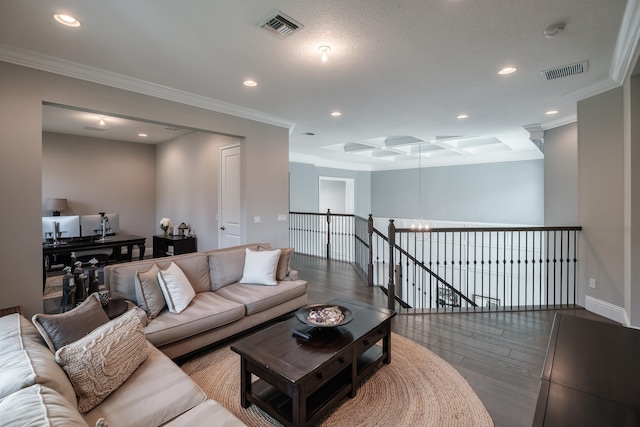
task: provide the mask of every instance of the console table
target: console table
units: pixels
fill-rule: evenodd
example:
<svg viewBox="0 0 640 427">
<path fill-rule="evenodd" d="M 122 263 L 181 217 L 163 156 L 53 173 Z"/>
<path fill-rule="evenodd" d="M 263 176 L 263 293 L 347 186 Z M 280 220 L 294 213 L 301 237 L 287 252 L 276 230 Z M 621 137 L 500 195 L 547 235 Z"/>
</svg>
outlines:
<svg viewBox="0 0 640 427">
<path fill-rule="evenodd" d="M 139 257 L 140 261 L 144 258 L 146 237 L 134 235 L 116 235 L 109 236 L 103 240 L 70 240 L 57 243 L 43 243 L 43 286 L 46 281 L 47 263 L 48 257 L 55 254 L 62 255 L 68 255 L 76 251 L 83 251 L 109 248 L 114 249 L 114 255 L 117 260 L 128 261 L 132 261 L 132 249 L 134 245 L 138 247 L 140 252 Z M 122 247 L 127 247 L 127 254 L 122 255 Z"/>
<path fill-rule="evenodd" d="M 577 316 L 556 314 L 548 347 L 534 419 L 533 426 L 640 426 L 640 370 L 637 365 L 640 358 L 640 331 L 618 325 L 586 319 Z"/>
<path fill-rule="evenodd" d="M 175 255 L 179 255 L 197 251 L 197 239 L 194 237 L 187 237 L 173 236 L 169 235 L 167 237 L 155 235 L 153 237 L 153 258 Z"/>
</svg>

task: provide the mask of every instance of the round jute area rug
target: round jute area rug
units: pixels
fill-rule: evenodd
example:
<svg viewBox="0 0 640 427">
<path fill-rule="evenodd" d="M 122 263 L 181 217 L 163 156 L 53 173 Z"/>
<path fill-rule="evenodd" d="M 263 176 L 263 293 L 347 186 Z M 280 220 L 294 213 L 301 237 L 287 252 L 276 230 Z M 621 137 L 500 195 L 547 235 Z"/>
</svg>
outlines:
<svg viewBox="0 0 640 427">
<path fill-rule="evenodd" d="M 355 398 L 342 400 L 319 425 L 328 427 L 366 426 L 493 426 L 493 422 L 486 409 L 471 387 L 455 368 L 427 349 L 397 334 L 391 334 L 392 355 L 391 364 L 382 366 L 360 387 Z M 230 350 L 228 346 L 205 354 L 182 365 L 182 369 L 203 389 L 209 398 L 216 400 L 250 427 L 278 426 L 281 424 L 253 405 L 245 410 L 240 404 L 240 356 Z"/>
</svg>

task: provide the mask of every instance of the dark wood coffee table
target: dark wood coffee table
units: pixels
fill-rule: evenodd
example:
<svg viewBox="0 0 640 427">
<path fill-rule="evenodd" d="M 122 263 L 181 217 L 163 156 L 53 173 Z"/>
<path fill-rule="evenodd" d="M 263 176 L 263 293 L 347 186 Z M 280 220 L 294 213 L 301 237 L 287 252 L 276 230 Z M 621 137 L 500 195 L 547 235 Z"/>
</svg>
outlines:
<svg viewBox="0 0 640 427">
<path fill-rule="evenodd" d="M 361 382 L 376 368 L 391 361 L 391 319 L 397 313 L 388 309 L 342 299 L 334 299 L 328 303 L 344 306 L 354 312 L 354 319 L 344 326 L 324 329 L 310 340 L 304 340 L 293 335 L 291 330 L 305 326 L 295 317 L 273 325 L 231 345 L 231 349 L 241 355 L 241 404 L 245 408 L 255 404 L 278 421 L 287 426 L 302 426 L 314 424 L 334 405 L 346 396 L 354 397 Z M 252 373 L 260 378 L 255 382 L 251 381 Z"/>
</svg>

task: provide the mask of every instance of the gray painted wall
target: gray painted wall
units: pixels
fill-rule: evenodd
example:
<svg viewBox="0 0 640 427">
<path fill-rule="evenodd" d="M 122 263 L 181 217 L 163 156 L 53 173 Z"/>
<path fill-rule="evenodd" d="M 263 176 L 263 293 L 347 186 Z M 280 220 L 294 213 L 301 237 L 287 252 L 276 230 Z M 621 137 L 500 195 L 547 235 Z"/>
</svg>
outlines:
<svg viewBox="0 0 640 427">
<path fill-rule="evenodd" d="M 579 102 L 577 106 L 578 124 L 579 206 L 581 231 L 579 274 L 580 290 L 593 297 L 620 307 L 625 306 L 624 275 L 624 212 L 625 208 L 624 195 L 624 134 L 623 89 L 620 87 Z M 596 279 L 596 289 L 590 289 L 587 285 L 590 278 Z"/>
<path fill-rule="evenodd" d="M 161 218 L 169 217 L 175 227 L 184 222 L 190 225 L 198 240 L 198 250 L 210 250 L 218 247 L 218 222 L 216 218 L 218 211 L 218 198 L 220 147 L 231 142 L 231 138 L 207 133 L 195 133 L 161 144 L 157 148 L 157 187 L 157 213 L 154 217 L 156 232 L 160 232 L 158 225 Z"/>
<path fill-rule="evenodd" d="M 542 225 L 544 221 L 544 160 L 539 160 L 442 167 L 372 172 L 372 212 L 374 216 L 385 217 L 419 218 L 440 220 Z"/>
<path fill-rule="evenodd" d="M 96 214 L 100 212 L 119 213 L 120 233 L 140 235 L 147 238 L 147 253 L 151 253 L 152 235 L 160 230 L 153 226 L 155 222 L 155 191 L 156 151 L 153 145 L 127 142 L 54 133 L 42 132 L 42 216 L 49 216 L 52 212 L 43 210 L 46 199 L 50 197 L 68 198 L 69 210 L 62 215 L 75 215 Z"/>
<path fill-rule="evenodd" d="M 0 266 L 3 276 L 0 292 L 0 307 L 22 305 L 25 313 L 28 317 L 42 310 L 41 231 L 42 195 L 42 102 L 47 102 L 110 113 L 238 136 L 243 138 L 242 156 L 243 218 L 247 224 L 244 241 L 267 241 L 278 247 L 288 245 L 288 221 L 277 222 L 277 215 L 288 212 L 288 129 L 114 88 L 2 62 L 0 62 L 0 141 L 3 151 L 0 161 L 0 194 L 11 202 L 4 205 L 0 232 L 2 236 Z M 248 223 L 246 218 L 260 215 L 265 219 L 259 224 Z"/>
<path fill-rule="evenodd" d="M 549 226 L 568 226 L 579 225 L 578 174 L 578 151 L 577 124 L 574 123 L 546 131 L 544 135 L 544 199 L 544 225 Z"/>
</svg>

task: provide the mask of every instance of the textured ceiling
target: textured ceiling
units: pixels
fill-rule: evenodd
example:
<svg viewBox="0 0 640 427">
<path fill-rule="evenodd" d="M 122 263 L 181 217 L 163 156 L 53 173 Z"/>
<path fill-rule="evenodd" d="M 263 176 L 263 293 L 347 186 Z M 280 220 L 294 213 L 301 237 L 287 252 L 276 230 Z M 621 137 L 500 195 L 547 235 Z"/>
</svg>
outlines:
<svg viewBox="0 0 640 427">
<path fill-rule="evenodd" d="M 621 73 L 625 72 L 637 42 L 637 0 L 389 0 L 241 0 L 187 0 L 183 1 L 153 0 L 90 2 L 83 0 L 3 0 L 0 18 L 0 59 L 44 69 L 54 63 L 56 72 L 72 75 L 91 74 L 96 81 L 148 93 L 150 88 L 168 99 L 173 92 L 192 104 L 290 127 L 290 159 L 329 166 L 374 169 L 423 166 L 542 158 L 527 129 L 546 129 L 575 121 L 577 99 L 618 85 Z M 257 26 L 277 9 L 301 23 L 305 27 L 284 38 Z M 548 81 L 541 77 L 542 70 L 589 60 L 587 73 Z M 53 13 L 70 13 L 82 22 L 81 28 L 64 28 L 52 19 Z M 543 32 L 550 24 L 565 23 L 565 31 L 554 39 L 545 38 Z M 408 136 L 425 143 L 387 144 L 387 140 Z M 317 49 L 321 45 L 332 46 L 327 63 L 322 63 Z M 517 73 L 500 77 L 496 71 L 506 66 L 518 67 Z M 241 84 L 246 78 L 258 81 L 258 87 L 248 88 Z M 551 108 L 560 111 L 553 117 L 544 114 Z M 461 112 L 469 115 L 465 120 L 455 118 Z M 335 110 L 343 112 L 341 117 L 329 116 Z"/>
</svg>

